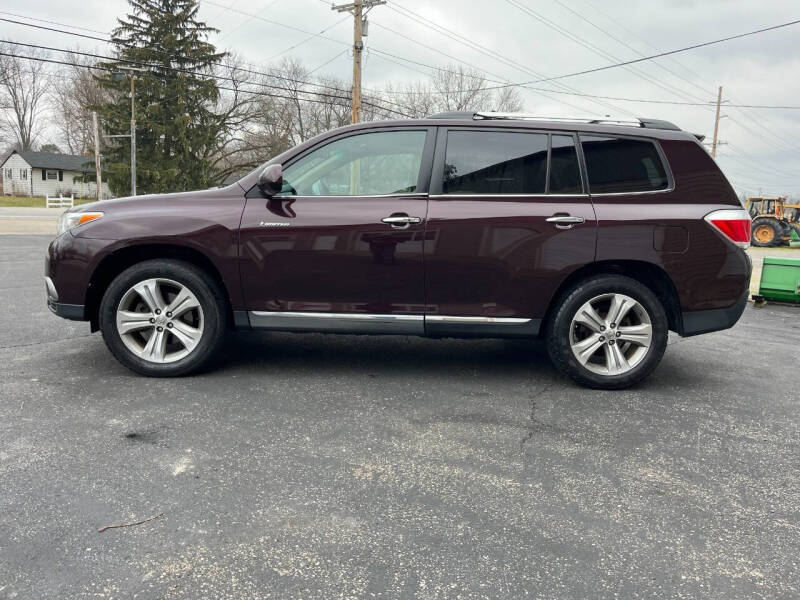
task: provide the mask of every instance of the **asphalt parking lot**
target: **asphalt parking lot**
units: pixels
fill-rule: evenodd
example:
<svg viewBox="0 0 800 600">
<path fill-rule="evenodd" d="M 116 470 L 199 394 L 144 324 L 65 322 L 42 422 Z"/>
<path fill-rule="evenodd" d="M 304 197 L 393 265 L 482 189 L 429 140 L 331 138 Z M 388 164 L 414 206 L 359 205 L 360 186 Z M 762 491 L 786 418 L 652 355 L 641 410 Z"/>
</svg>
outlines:
<svg viewBox="0 0 800 600">
<path fill-rule="evenodd" d="M 532 598 L 625 597 L 788 598 L 800 596 L 800 307 L 749 307 L 735 329 L 695 338 L 674 338 L 656 375 L 635 389 L 622 392 L 588 391 L 559 378 L 538 343 L 250 333 L 230 337 L 218 369 L 199 376 L 173 380 L 140 379 L 119 366 L 87 324 L 66 322 L 48 313 L 41 271 L 48 236 L 0 235 L 0 598 Z M 144 520 L 161 516 L 136 526 L 98 531 L 103 526 Z"/>
</svg>

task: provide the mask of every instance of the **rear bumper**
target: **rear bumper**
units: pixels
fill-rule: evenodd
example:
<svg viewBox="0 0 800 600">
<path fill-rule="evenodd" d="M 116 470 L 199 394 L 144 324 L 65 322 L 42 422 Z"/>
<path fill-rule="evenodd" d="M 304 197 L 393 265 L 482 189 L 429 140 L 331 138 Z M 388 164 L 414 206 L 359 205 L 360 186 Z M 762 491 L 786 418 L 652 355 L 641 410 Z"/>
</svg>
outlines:
<svg viewBox="0 0 800 600">
<path fill-rule="evenodd" d="M 682 312 L 682 330 L 679 332 L 681 336 L 685 337 L 727 329 L 731 327 L 738 321 L 747 305 L 749 290 L 745 290 L 739 300 L 731 306 L 726 308 L 701 311 Z"/>
</svg>

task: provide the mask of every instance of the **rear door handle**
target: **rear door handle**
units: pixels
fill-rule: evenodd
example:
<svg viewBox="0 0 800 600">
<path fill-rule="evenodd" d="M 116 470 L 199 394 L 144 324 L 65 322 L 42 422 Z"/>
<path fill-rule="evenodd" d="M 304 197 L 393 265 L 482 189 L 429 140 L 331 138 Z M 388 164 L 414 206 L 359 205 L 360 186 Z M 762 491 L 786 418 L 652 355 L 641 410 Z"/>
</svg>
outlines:
<svg viewBox="0 0 800 600">
<path fill-rule="evenodd" d="M 421 218 L 405 215 L 397 215 L 397 214 L 382 219 L 382 223 L 388 224 L 392 227 L 398 229 L 406 229 L 412 224 L 417 224 L 421 222 Z"/>
<path fill-rule="evenodd" d="M 546 219 L 546 222 L 555 224 L 558 229 L 571 229 L 574 225 L 583 224 L 585 221 L 584 217 L 564 215 L 557 216 L 553 216 Z"/>
</svg>

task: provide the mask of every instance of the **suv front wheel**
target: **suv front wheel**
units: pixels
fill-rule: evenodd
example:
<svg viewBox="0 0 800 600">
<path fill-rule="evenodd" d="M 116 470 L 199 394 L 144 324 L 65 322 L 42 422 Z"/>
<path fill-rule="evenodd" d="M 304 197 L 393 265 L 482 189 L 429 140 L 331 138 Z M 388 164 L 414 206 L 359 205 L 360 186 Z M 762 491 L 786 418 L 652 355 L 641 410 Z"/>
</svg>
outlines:
<svg viewBox="0 0 800 600">
<path fill-rule="evenodd" d="M 222 339 L 225 329 L 224 301 L 218 284 L 208 274 L 189 263 L 173 260 L 149 260 L 130 267 L 114 279 L 105 292 L 100 307 L 99 322 L 105 342 L 116 358 L 128 368 L 143 375 L 161 377 L 184 375 L 199 369 L 211 359 Z"/>
<path fill-rule="evenodd" d="M 546 331 L 548 353 L 556 367 L 580 384 L 599 389 L 620 389 L 633 385 L 648 376 L 659 363 L 666 348 L 668 336 L 668 324 L 663 306 L 648 287 L 631 278 L 617 275 L 601 275 L 581 281 L 564 293 Z"/>
</svg>

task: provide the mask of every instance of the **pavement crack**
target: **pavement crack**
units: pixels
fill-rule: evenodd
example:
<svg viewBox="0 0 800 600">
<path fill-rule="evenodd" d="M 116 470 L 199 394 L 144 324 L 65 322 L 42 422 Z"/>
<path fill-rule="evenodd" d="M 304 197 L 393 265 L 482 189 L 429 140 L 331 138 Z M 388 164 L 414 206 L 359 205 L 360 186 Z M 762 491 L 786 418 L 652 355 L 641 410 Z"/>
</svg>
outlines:
<svg viewBox="0 0 800 600">
<path fill-rule="evenodd" d="M 24 347 L 29 347 L 43 345 L 52 344 L 65 341 L 89 337 L 94 334 L 91 333 L 82 335 L 56 339 L 57 340 L 50 340 L 38 342 L 5 346 L 0 346 L 0 350 L 7 349 L 19 348 Z"/>
<path fill-rule="evenodd" d="M 530 403 L 529 422 L 526 433 L 520 441 L 520 449 L 524 451 L 524 446 L 529 442 L 537 431 L 545 429 L 555 429 L 550 425 L 536 418 L 537 402 L 552 388 L 552 382 L 546 384 L 538 391 L 530 397 Z"/>
</svg>

